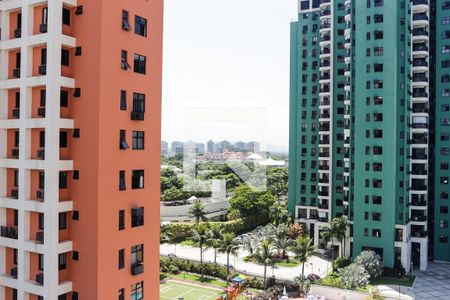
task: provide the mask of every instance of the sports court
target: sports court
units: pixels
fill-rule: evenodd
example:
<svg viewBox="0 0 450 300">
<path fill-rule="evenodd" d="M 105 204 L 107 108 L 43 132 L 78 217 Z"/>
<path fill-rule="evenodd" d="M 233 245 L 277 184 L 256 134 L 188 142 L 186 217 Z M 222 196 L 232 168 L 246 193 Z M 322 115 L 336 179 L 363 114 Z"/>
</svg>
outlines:
<svg viewBox="0 0 450 300">
<path fill-rule="evenodd" d="M 213 300 L 218 298 L 222 293 L 220 290 L 206 288 L 195 285 L 188 284 L 184 284 L 176 281 L 169 281 L 160 285 L 160 299 L 167 300 L 177 300 L 181 299 L 188 300 Z"/>
</svg>

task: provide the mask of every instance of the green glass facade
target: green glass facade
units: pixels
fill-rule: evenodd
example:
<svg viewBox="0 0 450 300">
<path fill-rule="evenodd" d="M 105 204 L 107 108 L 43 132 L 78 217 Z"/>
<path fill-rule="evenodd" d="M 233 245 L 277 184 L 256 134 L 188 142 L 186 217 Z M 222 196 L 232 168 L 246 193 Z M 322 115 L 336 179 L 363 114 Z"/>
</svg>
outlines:
<svg viewBox="0 0 450 300">
<path fill-rule="evenodd" d="M 349 220 L 347 255 L 355 256 L 365 249 L 372 249 L 382 256 L 387 267 L 403 266 L 408 271 L 410 267 L 426 269 L 428 259 L 450 261 L 450 251 L 448 241 L 449 150 L 450 102 L 445 98 L 450 96 L 450 40 L 450 0 L 430 3 L 426 0 L 401 1 L 371 0 L 358 1 L 352 0 L 299 0 L 299 21 L 291 23 L 291 80 L 289 209 L 298 222 L 306 223 L 316 245 L 321 246 L 320 233 L 333 217 L 344 216 Z M 312 54 L 319 52 L 319 57 Z"/>
</svg>

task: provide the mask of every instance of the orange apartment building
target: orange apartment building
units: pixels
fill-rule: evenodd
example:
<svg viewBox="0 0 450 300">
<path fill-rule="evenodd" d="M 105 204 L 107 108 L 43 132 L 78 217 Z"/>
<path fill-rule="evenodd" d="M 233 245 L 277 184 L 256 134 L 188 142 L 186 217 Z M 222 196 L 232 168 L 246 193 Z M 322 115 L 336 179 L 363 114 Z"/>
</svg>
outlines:
<svg viewBox="0 0 450 300">
<path fill-rule="evenodd" d="M 163 0 L 0 0 L 0 242 L 0 300 L 70 300 L 159 299 L 159 176 Z"/>
</svg>

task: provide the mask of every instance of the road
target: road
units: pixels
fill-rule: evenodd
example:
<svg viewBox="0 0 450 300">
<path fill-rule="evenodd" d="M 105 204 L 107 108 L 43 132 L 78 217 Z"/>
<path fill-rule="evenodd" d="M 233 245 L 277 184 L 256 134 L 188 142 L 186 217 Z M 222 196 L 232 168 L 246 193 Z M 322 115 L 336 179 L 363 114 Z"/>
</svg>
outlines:
<svg viewBox="0 0 450 300">
<path fill-rule="evenodd" d="M 178 258 L 182 258 L 199 261 L 200 257 L 200 249 L 197 247 L 184 246 L 171 244 L 162 244 L 160 247 L 160 254 L 167 255 L 170 253 L 174 253 Z M 247 255 L 246 251 L 241 251 L 237 257 L 233 256 L 230 256 L 230 264 L 237 270 L 244 273 L 245 272 L 250 274 L 263 276 L 264 272 L 264 266 L 251 262 L 246 262 L 242 259 Z M 305 265 L 305 275 L 312 273 L 318 274 L 323 278 L 328 270 L 331 269 L 331 263 L 321 258 L 313 256 Z M 267 270 L 267 276 L 275 275 L 275 277 L 281 279 L 292 280 L 301 274 L 301 265 L 294 267 L 274 267 L 276 268 L 268 267 Z M 210 262 L 214 262 L 214 250 L 209 249 L 204 252 L 204 261 Z M 217 254 L 217 262 L 220 264 L 226 265 L 226 254 Z"/>
</svg>

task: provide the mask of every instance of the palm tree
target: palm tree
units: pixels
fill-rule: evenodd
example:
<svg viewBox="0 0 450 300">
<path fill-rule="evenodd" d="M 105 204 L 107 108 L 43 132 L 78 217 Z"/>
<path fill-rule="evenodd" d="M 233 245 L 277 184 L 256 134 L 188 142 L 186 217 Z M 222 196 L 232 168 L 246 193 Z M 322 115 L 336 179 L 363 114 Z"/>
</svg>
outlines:
<svg viewBox="0 0 450 300">
<path fill-rule="evenodd" d="M 200 220 L 205 221 L 207 220 L 206 215 L 207 214 L 202 203 L 198 200 L 196 200 L 193 205 L 189 210 L 189 216 L 193 218 L 195 218 L 196 224 L 200 224 Z"/>
<path fill-rule="evenodd" d="M 267 283 L 266 276 L 267 266 L 271 264 L 273 260 L 273 246 L 269 238 L 266 237 L 262 239 L 258 245 L 255 253 L 254 256 L 256 260 L 264 265 L 264 288 L 267 288 Z"/>
<path fill-rule="evenodd" d="M 246 235 L 241 238 L 242 247 L 243 249 L 248 251 L 249 252 L 249 256 L 252 256 L 254 253 L 256 245 L 255 240 L 252 236 L 248 235 Z"/>
<path fill-rule="evenodd" d="M 313 240 L 302 236 L 300 236 L 297 240 L 294 247 L 292 249 L 295 255 L 295 259 L 297 259 L 302 265 L 302 271 L 300 279 L 301 284 L 300 291 L 303 292 L 304 284 L 304 270 L 305 264 L 311 256 L 316 255 L 316 250 L 313 244 Z"/>
<path fill-rule="evenodd" d="M 330 222 L 330 227 L 325 228 L 321 235 L 322 239 L 327 243 L 327 242 L 331 242 L 332 248 L 332 263 L 334 262 L 335 250 L 334 243 L 336 238 L 342 242 L 343 237 L 345 237 L 346 231 L 346 220 L 342 218 L 335 218 Z M 334 272 L 334 265 L 333 267 L 332 266 Z"/>
<path fill-rule="evenodd" d="M 345 249 L 346 237 L 347 223 L 347 219 L 346 219 L 342 217 L 338 217 L 334 219 L 333 219 L 330 226 L 335 227 L 336 238 L 341 242 L 342 250 L 342 256 L 345 256 Z"/>
<path fill-rule="evenodd" d="M 237 255 L 237 253 L 240 247 L 237 239 L 233 233 L 230 233 L 226 232 L 222 234 L 222 238 L 218 249 L 220 254 L 221 253 L 226 253 L 227 255 L 227 276 L 229 273 L 229 258 L 230 254 L 233 255 Z"/>
<path fill-rule="evenodd" d="M 221 226 L 217 223 L 213 223 L 212 225 L 211 223 L 210 229 L 208 232 L 208 238 L 207 242 L 208 246 L 214 249 L 214 263 L 218 262 L 217 261 L 217 251 L 221 242 L 222 234 Z"/>
<path fill-rule="evenodd" d="M 284 237 L 278 237 L 275 239 L 274 240 L 274 248 L 277 250 L 279 257 L 281 253 L 281 259 L 286 259 L 287 255 L 286 254 L 288 249 L 291 248 L 294 244 L 293 240 L 291 238 L 287 236 L 282 236 Z"/>
<path fill-rule="evenodd" d="M 204 224 L 200 224 L 194 227 L 194 235 L 193 237 L 196 242 L 198 242 L 200 250 L 200 260 L 201 276 L 203 279 L 204 274 L 203 269 L 203 250 L 204 245 L 206 245 L 208 238 L 208 229 L 206 225 Z"/>
</svg>

